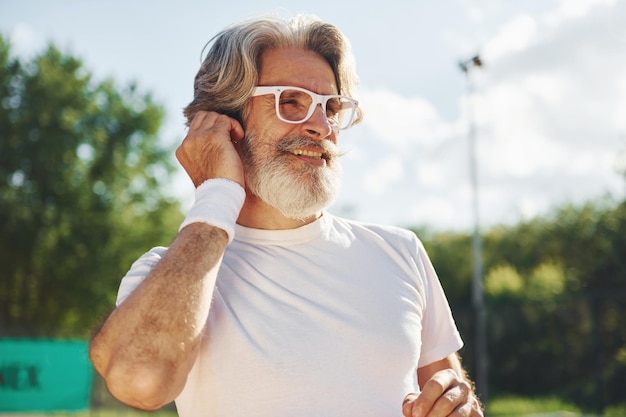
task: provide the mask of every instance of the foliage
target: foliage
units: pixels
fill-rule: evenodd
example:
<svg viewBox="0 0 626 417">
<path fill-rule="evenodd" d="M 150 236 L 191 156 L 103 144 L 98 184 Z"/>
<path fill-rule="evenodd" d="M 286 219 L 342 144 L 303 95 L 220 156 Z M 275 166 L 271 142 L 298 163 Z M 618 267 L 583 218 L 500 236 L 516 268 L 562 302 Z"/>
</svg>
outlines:
<svg viewBox="0 0 626 417">
<path fill-rule="evenodd" d="M 484 288 L 485 294 L 489 297 L 519 296 L 523 292 L 524 283 L 523 279 L 515 268 L 508 264 L 501 264 L 503 265 L 498 265 L 491 269 L 485 278 Z"/>
<path fill-rule="evenodd" d="M 606 406 L 623 402 L 622 382 L 626 379 L 626 329 L 623 318 L 626 314 L 626 202 L 618 203 L 605 199 L 579 207 L 563 206 L 550 215 L 511 226 L 496 227 L 483 234 L 483 261 L 487 321 L 490 391 L 494 396 L 512 393 L 529 396 L 553 395 L 567 399 L 582 407 L 599 412 Z M 451 303 L 452 309 L 466 344 L 463 355 L 471 373 L 473 369 L 474 319 L 471 302 L 471 236 L 461 233 L 443 233 L 430 235 L 425 243 Z"/>
<path fill-rule="evenodd" d="M 96 84 L 79 59 L 64 54 L 52 46 L 28 62 L 12 57 L 9 43 L 0 35 L 0 263 L 2 267 L 0 285 L 0 335 L 57 336 L 78 336 L 87 334 L 89 327 L 112 307 L 119 280 L 133 260 L 152 245 L 168 242 L 180 217 L 177 204 L 162 195 L 162 185 L 168 181 L 172 167 L 168 150 L 158 145 L 157 134 L 164 112 L 148 95 L 141 95 L 134 84 L 120 88 L 111 79 Z"/>
</svg>

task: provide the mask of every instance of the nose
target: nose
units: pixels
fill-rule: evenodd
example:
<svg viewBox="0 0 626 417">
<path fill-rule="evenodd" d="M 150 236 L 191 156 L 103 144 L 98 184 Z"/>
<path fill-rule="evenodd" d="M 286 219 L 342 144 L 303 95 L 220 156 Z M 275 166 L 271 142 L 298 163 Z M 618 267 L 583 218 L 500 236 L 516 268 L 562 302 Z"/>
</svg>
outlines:
<svg viewBox="0 0 626 417">
<path fill-rule="evenodd" d="M 324 139 L 329 137 L 334 134 L 334 130 L 327 117 L 324 109 L 323 109 L 321 104 L 318 104 L 310 118 L 303 123 L 303 127 L 308 134 L 308 135 L 317 139 Z"/>
</svg>

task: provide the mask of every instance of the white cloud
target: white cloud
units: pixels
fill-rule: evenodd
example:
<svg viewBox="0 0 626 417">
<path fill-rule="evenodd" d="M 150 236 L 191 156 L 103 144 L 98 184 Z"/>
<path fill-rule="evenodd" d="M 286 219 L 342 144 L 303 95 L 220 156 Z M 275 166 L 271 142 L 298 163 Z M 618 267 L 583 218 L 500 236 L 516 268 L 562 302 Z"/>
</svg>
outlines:
<svg viewBox="0 0 626 417">
<path fill-rule="evenodd" d="M 476 91 L 472 98 L 474 116 L 477 128 L 481 223 L 487 226 L 495 223 L 516 221 L 537 215 L 565 202 L 579 202 L 610 192 L 624 193 L 623 179 L 614 172 L 626 147 L 626 112 L 626 56 L 615 54 L 617 43 L 607 45 L 604 29 L 605 17 L 611 16 L 610 2 L 584 2 L 575 7 L 590 14 L 592 10 L 603 12 L 589 17 L 561 11 L 560 16 L 571 16 L 556 27 L 548 27 L 546 16 L 554 15 L 554 10 L 532 16 L 518 14 L 501 27 L 486 45 L 485 68 L 476 71 Z M 368 105 L 365 126 L 378 145 L 374 152 L 379 162 L 366 175 L 364 194 L 385 195 L 385 200 L 397 202 L 386 214 L 402 224 L 427 224 L 442 228 L 451 227 L 469 228 L 471 224 L 469 179 L 465 98 L 460 100 L 461 114 L 458 120 L 444 121 L 435 105 L 422 96 L 404 97 L 391 91 L 365 91 L 364 100 Z M 397 169 L 401 164 L 414 166 L 414 176 L 408 182 Z M 405 195 L 417 189 L 409 202 Z M 595 7 L 603 4 L 608 8 L 604 11 Z"/>
<path fill-rule="evenodd" d="M 528 75 L 524 81 L 521 87 L 530 94 L 543 100 L 550 106 L 556 106 L 562 104 L 567 90 L 569 86 L 564 76 L 551 73 L 534 73 Z"/>
<path fill-rule="evenodd" d="M 446 169 L 444 165 L 437 161 L 426 161 L 422 163 L 416 165 L 416 176 L 417 180 L 421 182 L 429 185 L 429 187 L 437 188 L 446 186 Z"/>
<path fill-rule="evenodd" d="M 363 103 L 364 109 L 366 115 L 363 124 L 369 128 L 377 139 L 389 145 L 401 149 L 406 149 L 415 143 L 428 147 L 434 146 L 453 133 L 456 127 L 442 120 L 435 107 L 422 97 L 404 97 L 392 91 L 380 89 L 374 90 L 363 89 L 360 95 L 360 99 Z"/>
<path fill-rule="evenodd" d="M 617 0 L 558 0 L 558 7 L 546 16 L 549 22 L 553 24 L 562 22 L 563 20 L 583 17 L 595 8 L 599 6 L 614 6 Z"/>
<path fill-rule="evenodd" d="M 364 190 L 374 195 L 381 195 L 393 183 L 401 179 L 404 174 L 403 165 L 403 159 L 398 155 L 387 155 L 373 167 L 364 173 L 362 185 Z"/>
<path fill-rule="evenodd" d="M 494 60 L 499 59 L 505 55 L 514 53 L 525 49 L 534 41 L 537 34 L 537 22 L 533 16 L 526 14 L 520 14 L 501 28 L 497 35 L 492 38 L 484 47 L 482 52 L 486 60 Z"/>
<path fill-rule="evenodd" d="M 614 81 L 614 87 L 617 93 L 617 100 L 615 104 L 612 108 L 611 121 L 618 131 L 622 131 L 622 134 L 626 135 L 626 72 Z M 626 50 L 626 44 L 625 47 Z"/>
</svg>

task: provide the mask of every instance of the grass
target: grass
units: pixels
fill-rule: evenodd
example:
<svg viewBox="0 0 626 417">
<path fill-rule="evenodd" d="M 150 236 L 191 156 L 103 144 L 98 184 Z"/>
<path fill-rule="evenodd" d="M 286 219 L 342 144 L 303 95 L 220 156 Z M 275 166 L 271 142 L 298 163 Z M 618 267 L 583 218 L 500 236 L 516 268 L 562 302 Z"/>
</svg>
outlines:
<svg viewBox="0 0 626 417">
<path fill-rule="evenodd" d="M 618 405 L 616 405 L 607 407 L 605 410 L 604 416 L 609 417 L 626 417 L 626 402 L 623 403 Z"/>
<path fill-rule="evenodd" d="M 505 396 L 491 399 L 487 407 L 487 416 L 500 417 L 551 415 L 555 417 L 575 417 L 587 415 L 580 408 L 555 397 L 533 398 L 513 396 Z M 170 405 L 163 409 L 153 412 L 145 412 L 126 407 L 95 408 L 87 411 L 77 412 L 11 414 L 4 414 L 0 413 L 0 417 L 177 417 L 174 407 Z M 626 403 L 615 406 L 610 406 L 603 412 L 603 417 L 626 417 Z"/>
<path fill-rule="evenodd" d="M 143 411 L 127 408 L 129 409 L 95 409 L 88 412 L 84 417 L 178 417 L 177 413 L 174 411 L 165 410 L 161 410 L 150 412 Z M 82 417 L 84 416 L 73 415 L 69 415 L 66 417 Z M 53 416 L 57 417 L 57 415 Z"/>
<path fill-rule="evenodd" d="M 130 408 L 97 408 L 85 411 L 65 412 L 13 413 L 4 413 L 0 412 L 0 417 L 179 417 L 175 411 L 161 410 L 150 412 L 142 411 Z"/>
<path fill-rule="evenodd" d="M 490 400 L 487 409 L 488 416 L 523 416 L 541 414 L 578 415 L 583 415 L 582 410 L 575 405 L 565 402 L 560 399 L 554 397 L 538 398 L 529 398 L 513 396 L 505 396 Z"/>
</svg>

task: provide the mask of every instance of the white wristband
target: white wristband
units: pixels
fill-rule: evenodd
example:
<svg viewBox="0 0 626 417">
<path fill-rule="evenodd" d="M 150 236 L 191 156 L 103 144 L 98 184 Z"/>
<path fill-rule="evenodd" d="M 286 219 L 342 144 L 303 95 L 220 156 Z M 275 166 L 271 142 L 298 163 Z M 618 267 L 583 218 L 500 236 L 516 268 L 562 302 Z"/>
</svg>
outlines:
<svg viewBox="0 0 626 417">
<path fill-rule="evenodd" d="M 179 231 L 189 224 L 197 222 L 203 222 L 222 229 L 228 234 L 228 243 L 232 242 L 234 235 L 234 227 L 245 198 L 245 191 L 239 184 L 231 180 L 220 178 L 216 178 L 207 180 L 197 187 L 195 194 L 195 201 L 186 217 L 179 228 Z"/>
</svg>

